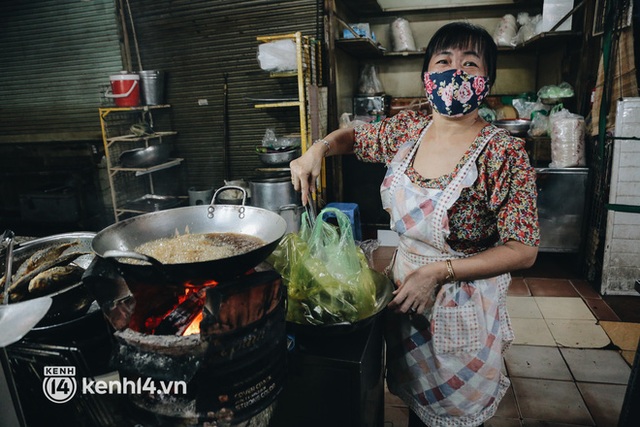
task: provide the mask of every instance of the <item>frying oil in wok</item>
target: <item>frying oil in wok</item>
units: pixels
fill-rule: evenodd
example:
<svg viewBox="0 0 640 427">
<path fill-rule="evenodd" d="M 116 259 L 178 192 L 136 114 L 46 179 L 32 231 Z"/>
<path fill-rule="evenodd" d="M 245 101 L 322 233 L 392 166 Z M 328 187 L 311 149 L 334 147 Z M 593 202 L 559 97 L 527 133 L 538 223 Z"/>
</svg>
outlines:
<svg viewBox="0 0 640 427">
<path fill-rule="evenodd" d="M 158 239 L 143 244 L 135 248 L 135 251 L 152 257 L 165 264 L 178 264 L 210 261 L 239 255 L 257 249 L 267 243 L 261 239 L 256 237 L 238 233 L 207 233 L 205 234 L 187 234 L 174 237 Z"/>
</svg>

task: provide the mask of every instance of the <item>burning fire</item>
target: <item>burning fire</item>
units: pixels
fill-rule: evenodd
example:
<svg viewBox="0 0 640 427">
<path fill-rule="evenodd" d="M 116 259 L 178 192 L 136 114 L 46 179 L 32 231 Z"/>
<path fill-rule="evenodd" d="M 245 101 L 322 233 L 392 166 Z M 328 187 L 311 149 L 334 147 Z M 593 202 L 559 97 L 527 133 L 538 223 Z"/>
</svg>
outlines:
<svg viewBox="0 0 640 427">
<path fill-rule="evenodd" d="M 200 323 L 203 317 L 202 312 L 206 298 L 206 289 L 217 286 L 218 282 L 211 280 L 200 282 L 185 282 L 182 287 L 179 294 L 173 293 L 167 294 L 163 304 L 159 304 L 165 308 L 146 317 L 143 322 L 145 332 L 159 335 L 177 335 L 181 336 L 195 334 L 199 334 L 200 330 Z M 161 300 L 156 300 L 156 303 Z"/>
<path fill-rule="evenodd" d="M 189 335 L 198 334 L 200 333 L 200 323 L 203 318 L 203 314 L 201 310 L 198 315 L 195 318 L 189 325 L 182 335 L 185 336 Z"/>
<path fill-rule="evenodd" d="M 181 303 L 188 298 L 189 291 L 193 289 L 198 289 L 198 292 L 202 291 L 199 297 L 202 304 L 196 315 L 193 319 L 189 324 L 182 334 L 184 336 L 196 334 L 200 334 L 200 323 L 203 319 L 202 306 L 204 306 L 206 292 L 202 290 L 207 287 L 214 287 L 218 285 L 217 281 L 210 280 L 198 285 L 189 282 L 185 283 L 186 290 L 185 295 L 180 302 Z"/>
</svg>

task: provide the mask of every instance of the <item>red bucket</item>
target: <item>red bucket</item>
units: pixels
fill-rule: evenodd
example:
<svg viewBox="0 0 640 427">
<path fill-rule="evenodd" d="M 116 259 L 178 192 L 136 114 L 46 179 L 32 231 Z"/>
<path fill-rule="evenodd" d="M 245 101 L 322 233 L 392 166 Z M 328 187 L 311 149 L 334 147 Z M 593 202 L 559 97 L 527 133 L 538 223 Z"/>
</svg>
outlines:
<svg viewBox="0 0 640 427">
<path fill-rule="evenodd" d="M 140 86 L 139 82 L 140 78 L 138 74 L 121 73 L 116 75 L 111 75 L 110 79 L 112 94 L 106 94 L 106 97 L 113 98 L 117 107 L 135 107 L 140 105 Z"/>
</svg>

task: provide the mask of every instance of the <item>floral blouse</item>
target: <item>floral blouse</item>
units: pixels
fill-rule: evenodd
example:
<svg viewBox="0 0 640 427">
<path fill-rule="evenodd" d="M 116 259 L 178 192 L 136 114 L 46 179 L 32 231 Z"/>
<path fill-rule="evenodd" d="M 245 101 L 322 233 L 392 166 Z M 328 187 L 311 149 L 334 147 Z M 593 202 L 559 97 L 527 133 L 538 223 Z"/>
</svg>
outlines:
<svg viewBox="0 0 640 427">
<path fill-rule="evenodd" d="M 531 166 L 522 140 L 511 136 L 507 131 L 501 129 L 489 142 L 476 161 L 479 177 L 472 186 L 463 189 L 460 197 L 448 211 L 450 231 L 447 241 L 452 249 L 470 254 L 493 246 L 500 241 L 516 240 L 530 246 L 539 246 L 539 233 L 535 179 L 535 171 Z M 425 112 L 405 110 L 390 118 L 374 124 L 365 124 L 355 128 L 354 152 L 361 161 L 389 164 L 402 144 L 409 140 L 418 138 L 431 119 Z M 481 137 L 476 139 L 451 173 L 434 179 L 425 179 L 410 164 L 406 173 L 413 183 L 423 187 L 444 189 L 480 143 Z M 491 125 L 487 125 L 480 132 L 479 136 L 488 136 L 496 129 Z"/>
</svg>

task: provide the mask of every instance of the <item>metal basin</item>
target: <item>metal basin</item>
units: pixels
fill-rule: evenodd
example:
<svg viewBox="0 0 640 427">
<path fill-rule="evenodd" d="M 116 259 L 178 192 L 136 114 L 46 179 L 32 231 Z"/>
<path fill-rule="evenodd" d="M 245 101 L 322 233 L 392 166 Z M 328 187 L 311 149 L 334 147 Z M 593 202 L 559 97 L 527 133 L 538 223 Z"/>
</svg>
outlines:
<svg viewBox="0 0 640 427">
<path fill-rule="evenodd" d="M 293 149 L 278 151 L 274 151 L 258 152 L 258 156 L 263 163 L 267 165 L 280 165 L 287 164 L 294 159 L 301 155 L 301 148 Z"/>
<path fill-rule="evenodd" d="M 526 119 L 504 119 L 502 120 L 495 120 L 492 124 L 498 127 L 503 128 L 507 130 L 514 136 L 526 136 L 531 124 L 531 121 Z"/>
</svg>

